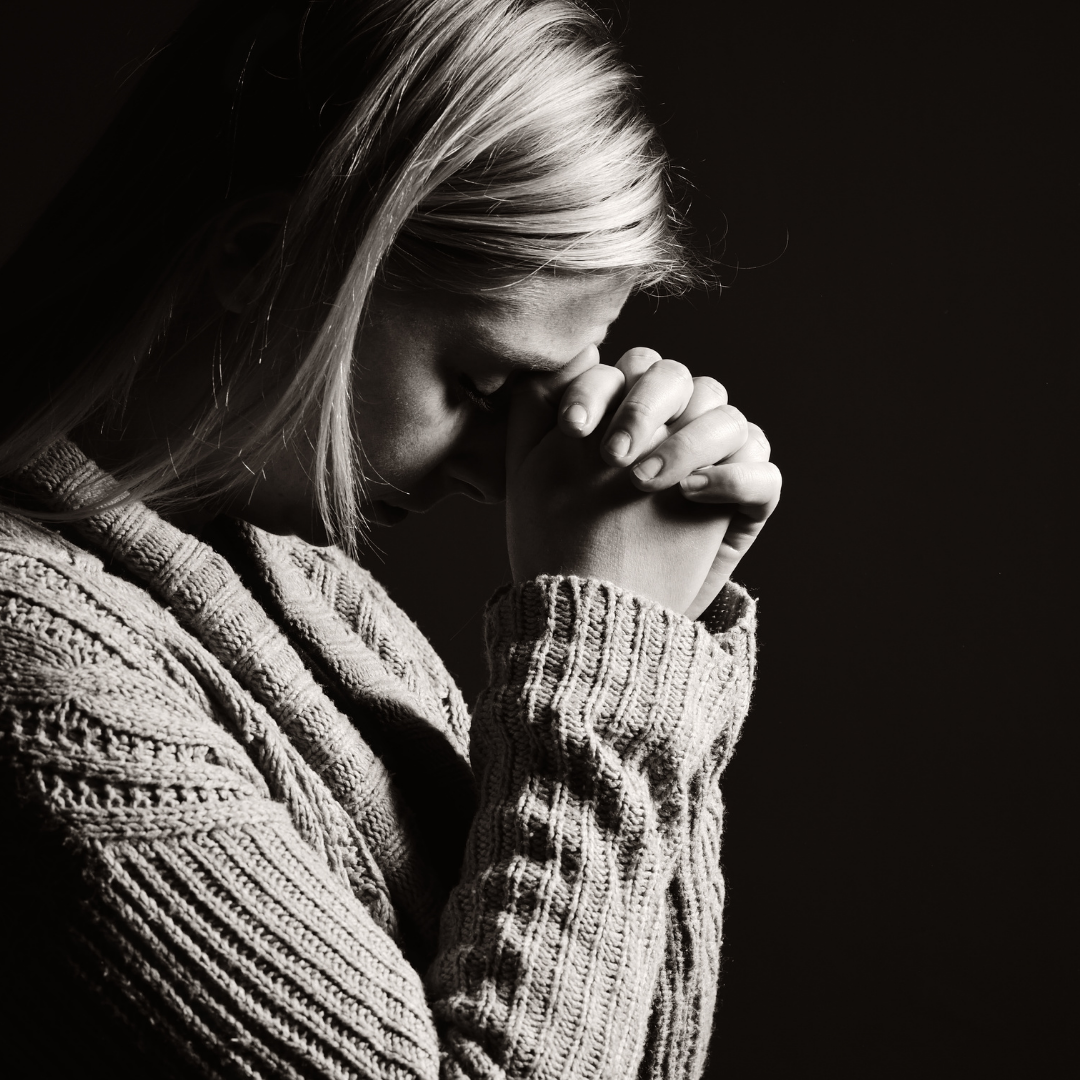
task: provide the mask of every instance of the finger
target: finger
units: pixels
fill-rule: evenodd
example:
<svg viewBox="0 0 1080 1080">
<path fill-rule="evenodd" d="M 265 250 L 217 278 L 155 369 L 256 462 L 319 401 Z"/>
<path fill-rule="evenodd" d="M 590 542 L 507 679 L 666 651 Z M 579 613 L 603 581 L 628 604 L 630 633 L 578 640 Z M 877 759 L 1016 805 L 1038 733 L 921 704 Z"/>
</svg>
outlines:
<svg viewBox="0 0 1080 1080">
<path fill-rule="evenodd" d="M 682 426 L 672 425 L 675 430 L 633 467 L 634 481 L 641 490 L 656 491 L 670 487 L 689 477 L 691 473 L 736 454 L 747 441 L 748 425 L 742 413 L 732 405 L 722 405 L 709 410 Z"/>
<path fill-rule="evenodd" d="M 624 353 L 616 363 L 616 367 L 623 371 L 627 381 L 627 389 L 631 388 L 644 373 L 662 359 L 661 354 L 652 349 L 644 347 L 635 347 Z"/>
<path fill-rule="evenodd" d="M 768 516 L 757 518 L 750 517 L 740 510 L 733 515 L 723 541 L 714 560 L 710 573 L 714 580 L 719 579 L 726 582 L 734 571 L 764 527 Z"/>
<path fill-rule="evenodd" d="M 774 510 L 781 494 L 782 476 L 775 464 L 765 461 L 728 462 L 697 470 L 680 483 L 683 493 L 690 501 L 718 504 L 735 504 L 741 514 L 753 521 L 763 523 Z"/>
<path fill-rule="evenodd" d="M 696 480 L 704 473 L 707 483 L 716 487 L 703 487 L 694 492 L 683 491 L 687 498 L 696 501 L 736 504 L 737 508 L 731 515 L 725 535 L 701 590 L 686 614 L 695 619 L 711 602 L 730 578 L 775 509 L 783 482 L 778 469 L 767 460 L 770 452 L 768 441 L 759 427 L 751 423 L 748 441 L 732 458 L 721 465 L 697 472 L 689 479 Z"/>
<path fill-rule="evenodd" d="M 684 613 L 690 619 L 697 619 L 703 611 L 707 609 L 726 584 L 737 562 L 733 563 L 730 557 L 723 549 L 722 544 L 695 599 Z M 728 529 L 730 529 L 734 512 L 728 515 Z"/>
<path fill-rule="evenodd" d="M 711 377 L 694 377 L 691 399 L 680 415 L 666 426 L 655 433 L 650 445 L 639 449 L 639 459 L 652 460 L 652 451 L 662 444 L 669 435 L 716 408 L 727 404 L 727 391 L 723 385 Z M 648 490 L 658 490 L 675 484 L 698 465 L 694 465 L 686 469 L 673 473 L 668 469 L 659 483 L 651 488 L 645 488 L 640 482 L 638 486 Z M 710 458 L 703 454 L 701 464 L 711 464 L 719 460 L 722 454 L 718 454 Z M 642 473 L 638 480 L 644 478 L 646 474 Z"/>
<path fill-rule="evenodd" d="M 747 428 L 747 439 L 741 448 L 726 459 L 726 463 L 733 463 L 743 461 L 763 462 L 770 460 L 771 450 L 771 445 L 763 430 L 756 424 L 748 421 Z"/>
<path fill-rule="evenodd" d="M 562 431 L 576 437 L 583 437 L 592 433 L 610 407 L 624 392 L 626 378 L 623 371 L 611 365 L 598 364 L 589 368 L 575 378 L 563 392 L 559 410 L 559 426 Z"/>
<path fill-rule="evenodd" d="M 740 513 L 733 513 L 727 531 L 699 593 L 685 613 L 690 618 L 696 618 L 705 610 L 727 582 L 764 526 L 765 521 L 752 521 Z"/>
<path fill-rule="evenodd" d="M 654 445 L 656 433 L 670 421 L 680 416 L 692 397 L 694 386 L 689 370 L 677 361 L 662 359 L 649 366 L 635 381 L 618 407 L 605 432 L 602 450 L 604 458 L 612 465 L 627 465 Z"/>
<path fill-rule="evenodd" d="M 531 384 L 532 391 L 540 396 L 553 410 L 557 409 L 567 387 L 583 373 L 599 365 L 599 349 L 594 345 L 590 345 L 577 354 L 567 365 L 555 371 L 531 374 L 522 380 L 522 384 Z"/>
<path fill-rule="evenodd" d="M 571 360 L 569 364 L 558 371 L 521 378 L 514 390 L 508 417 L 506 453 L 507 475 L 512 475 L 517 466 L 556 423 L 558 405 L 565 387 L 585 370 L 599 363 L 599 351 L 595 345 L 590 345 Z"/>
<path fill-rule="evenodd" d="M 673 431 L 715 408 L 728 404 L 728 396 L 726 388 L 714 378 L 703 376 L 693 377 L 693 390 L 691 398 L 679 418 L 670 424 Z"/>
</svg>

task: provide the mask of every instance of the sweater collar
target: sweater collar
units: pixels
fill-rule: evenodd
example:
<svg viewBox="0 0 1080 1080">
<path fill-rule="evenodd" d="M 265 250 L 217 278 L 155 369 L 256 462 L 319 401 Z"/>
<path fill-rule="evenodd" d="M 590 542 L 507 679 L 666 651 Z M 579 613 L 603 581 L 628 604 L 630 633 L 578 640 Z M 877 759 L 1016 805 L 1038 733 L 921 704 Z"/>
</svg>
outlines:
<svg viewBox="0 0 1080 1080">
<path fill-rule="evenodd" d="M 448 876 L 456 870 L 465 819 L 472 813 L 472 790 L 463 735 L 421 687 L 425 682 L 393 673 L 363 637 L 350 629 L 322 591 L 335 592 L 324 578 L 321 589 L 295 566 L 289 552 L 298 545 L 245 525 L 238 531 L 261 577 L 279 601 L 276 621 L 256 598 L 229 561 L 212 546 L 174 526 L 138 499 L 125 502 L 116 482 L 70 441 L 62 438 L 16 474 L 18 485 L 52 511 L 71 511 L 103 499 L 112 500 L 106 509 L 68 523 L 85 545 L 104 554 L 147 587 L 189 633 L 195 636 L 275 719 L 280 728 L 330 786 L 340 804 L 348 808 L 366 801 L 350 789 L 373 769 L 384 769 L 368 748 L 371 742 L 397 766 L 420 759 L 418 786 L 437 794 L 432 806 L 415 806 L 430 848 L 449 851 Z M 329 768 L 328 747 L 349 758 L 348 768 Z M 414 911 L 416 923 L 434 925 L 434 911 Z M 370 602 L 390 601 L 373 582 Z M 398 867 L 398 876 L 419 875 L 418 867 Z M 463 808 L 461 815 L 447 813 L 447 803 Z M 320 686 L 309 665 L 314 665 L 326 683 Z M 335 685 L 342 691 L 336 702 L 330 696 Z"/>
<path fill-rule="evenodd" d="M 240 621 L 249 623 L 253 640 L 265 634 L 271 621 L 262 604 L 256 602 L 231 563 L 215 547 L 172 525 L 140 500 L 129 499 L 116 480 L 92 461 L 71 441 L 62 437 L 31 461 L 15 478 L 21 487 L 52 511 L 69 512 L 105 499 L 110 505 L 91 516 L 70 521 L 69 526 L 88 546 L 103 552 L 145 585 L 232 670 L 238 662 L 233 639 Z M 327 576 L 341 574 L 343 557 L 320 559 L 317 550 L 290 538 L 272 536 L 245 524 L 236 533 L 258 574 L 277 601 L 275 614 L 327 673 L 340 680 L 347 695 L 381 703 L 378 711 L 388 726 L 414 731 L 433 727 L 454 747 L 454 756 L 467 760 L 467 720 L 454 724 L 454 715 L 465 708 L 448 709 L 449 699 L 458 693 L 443 669 L 441 687 L 429 660 L 427 671 L 413 670 L 414 664 L 400 662 L 398 672 L 382 658 L 388 643 L 371 641 L 347 626 L 331 597 L 337 590 Z M 431 647 L 373 579 L 363 589 L 378 621 L 387 619 L 387 609 L 394 608 L 399 636 L 414 638 L 408 651 L 418 656 Z M 303 549 L 319 567 L 318 583 L 297 568 L 297 549 Z M 222 594 L 244 598 L 233 611 L 219 609 Z M 349 622 L 369 622 L 352 614 Z M 218 624 L 225 618 L 227 632 Z"/>
</svg>

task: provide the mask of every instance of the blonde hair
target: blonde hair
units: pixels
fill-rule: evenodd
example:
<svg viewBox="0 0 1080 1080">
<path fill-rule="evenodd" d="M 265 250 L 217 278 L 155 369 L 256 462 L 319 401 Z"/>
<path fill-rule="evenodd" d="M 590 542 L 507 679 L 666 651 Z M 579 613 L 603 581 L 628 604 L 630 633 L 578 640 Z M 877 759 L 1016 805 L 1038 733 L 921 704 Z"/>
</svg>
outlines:
<svg viewBox="0 0 1080 1080">
<path fill-rule="evenodd" d="M 351 550 L 361 529 L 362 449 L 353 429 L 350 393 L 355 344 L 373 286 L 442 289 L 495 300 L 508 288 L 539 274 L 619 274 L 638 287 L 682 289 L 700 276 L 686 250 L 671 202 L 666 157 L 635 96 L 633 78 L 600 18 L 571 0 L 332 0 L 322 3 L 228 4 L 203 10 L 179 36 L 163 75 L 148 79 L 149 93 L 180 95 L 210 43 L 239 71 L 226 77 L 234 96 L 224 112 L 232 149 L 216 161 L 188 219 L 171 226 L 179 241 L 160 266 L 159 283 L 134 304 L 123 325 L 96 342 L 84 367 L 68 377 L 0 447 L 0 475 L 11 472 L 51 440 L 110 404 L 121 410 L 135 376 L 162 341 L 172 313 L 190 301 L 200 280 L 200 254 L 224 208 L 248 195 L 281 187 L 293 191 L 285 223 L 256 269 L 251 305 L 239 339 L 221 345 L 220 382 L 183 444 L 160 447 L 123 478 L 129 494 L 165 505 L 198 492 L 220 494 L 243 486 L 237 458 L 254 474 L 275 446 L 313 433 L 317 503 L 329 534 Z M 127 123 L 143 132 L 155 109 L 135 104 Z M 266 385 L 265 371 L 279 390 L 267 401 L 250 387 Z M 110 174 L 100 160 L 90 165 L 99 191 Z M 264 146 L 274 127 L 281 151 Z M 122 135 L 101 159 L 116 158 Z"/>
</svg>

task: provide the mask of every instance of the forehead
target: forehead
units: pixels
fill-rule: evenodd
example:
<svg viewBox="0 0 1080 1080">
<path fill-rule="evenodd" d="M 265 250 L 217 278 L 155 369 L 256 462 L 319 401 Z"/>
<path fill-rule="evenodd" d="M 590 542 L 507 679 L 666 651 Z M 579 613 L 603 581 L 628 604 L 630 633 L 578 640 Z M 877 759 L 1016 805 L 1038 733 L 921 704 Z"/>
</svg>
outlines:
<svg viewBox="0 0 1080 1080">
<path fill-rule="evenodd" d="M 387 298 L 397 314 L 430 339 L 435 336 L 443 348 L 465 353 L 487 353 L 512 364 L 535 369 L 559 369 L 583 349 L 602 340 L 609 326 L 618 316 L 630 290 L 629 283 L 614 274 L 594 275 L 537 276 L 482 299 L 443 292 L 397 293 Z"/>
<path fill-rule="evenodd" d="M 509 358 L 516 351 L 536 360 L 547 359 L 553 366 L 561 366 L 587 346 L 599 342 L 620 313 L 631 288 L 626 282 L 611 275 L 579 276 L 533 278 L 527 285 L 517 286 L 513 295 L 499 301 L 486 313 L 479 313 L 475 324 L 477 332 L 491 339 Z"/>
</svg>

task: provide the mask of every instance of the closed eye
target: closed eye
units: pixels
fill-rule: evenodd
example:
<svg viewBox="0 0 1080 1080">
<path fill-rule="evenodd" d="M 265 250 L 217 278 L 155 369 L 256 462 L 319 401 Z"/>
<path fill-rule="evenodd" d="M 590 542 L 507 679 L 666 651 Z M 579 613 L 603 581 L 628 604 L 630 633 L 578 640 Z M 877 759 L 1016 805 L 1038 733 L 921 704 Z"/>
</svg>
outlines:
<svg viewBox="0 0 1080 1080">
<path fill-rule="evenodd" d="M 463 372 L 459 377 L 459 382 L 466 397 L 481 410 L 488 413 L 497 413 L 505 410 L 509 406 L 511 393 L 511 380 L 507 377 L 496 390 L 485 393 L 481 392 L 471 378 Z"/>
</svg>

